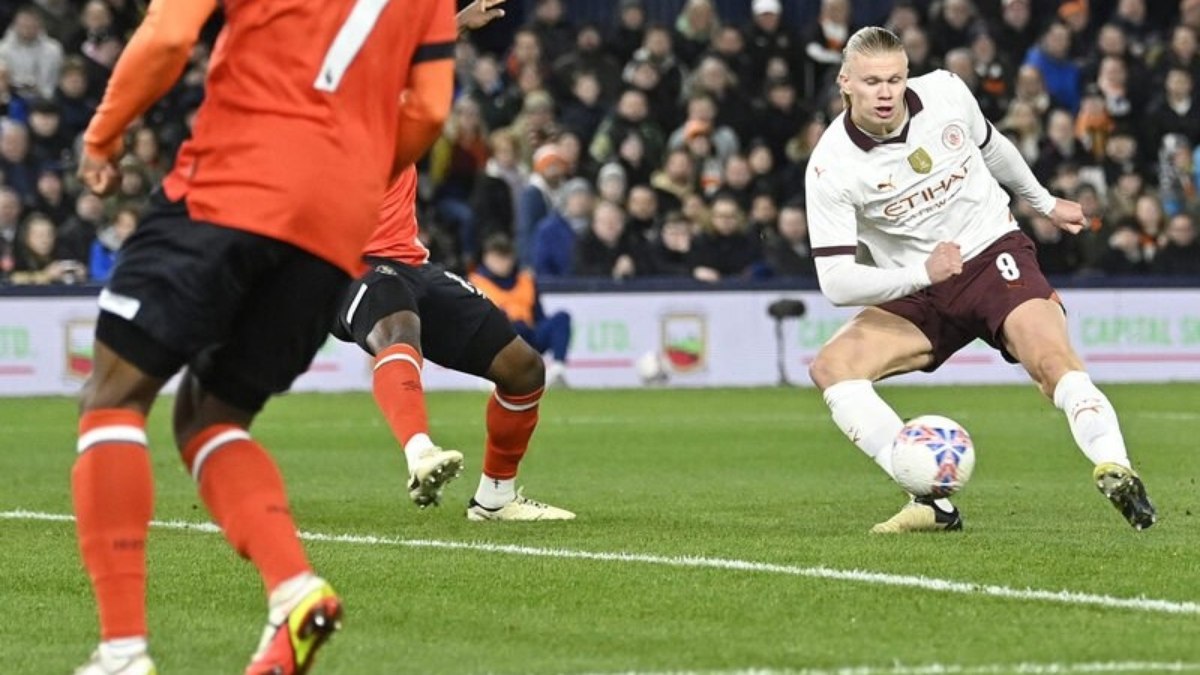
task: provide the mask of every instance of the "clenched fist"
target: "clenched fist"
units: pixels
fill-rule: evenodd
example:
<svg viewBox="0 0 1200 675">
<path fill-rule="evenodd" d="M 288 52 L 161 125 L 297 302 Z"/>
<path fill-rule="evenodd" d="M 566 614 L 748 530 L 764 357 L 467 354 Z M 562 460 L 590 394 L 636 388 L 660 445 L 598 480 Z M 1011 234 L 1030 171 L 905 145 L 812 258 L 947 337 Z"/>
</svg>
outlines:
<svg viewBox="0 0 1200 675">
<path fill-rule="evenodd" d="M 960 246 L 955 242 L 943 241 L 938 243 L 925 263 L 925 267 L 931 283 L 935 284 L 962 273 L 963 264 Z"/>
</svg>

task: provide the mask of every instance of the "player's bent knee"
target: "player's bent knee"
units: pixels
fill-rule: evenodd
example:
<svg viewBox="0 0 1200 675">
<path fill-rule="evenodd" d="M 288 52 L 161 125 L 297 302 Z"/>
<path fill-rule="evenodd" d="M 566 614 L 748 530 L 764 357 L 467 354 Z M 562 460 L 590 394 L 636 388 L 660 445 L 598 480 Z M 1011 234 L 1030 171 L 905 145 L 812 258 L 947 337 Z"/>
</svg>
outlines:
<svg viewBox="0 0 1200 675">
<path fill-rule="evenodd" d="M 496 357 L 488 373 L 490 379 L 504 392 L 515 395 L 530 394 L 545 385 L 545 367 L 542 357 L 522 339 L 516 338 L 505 347 Z"/>
</svg>

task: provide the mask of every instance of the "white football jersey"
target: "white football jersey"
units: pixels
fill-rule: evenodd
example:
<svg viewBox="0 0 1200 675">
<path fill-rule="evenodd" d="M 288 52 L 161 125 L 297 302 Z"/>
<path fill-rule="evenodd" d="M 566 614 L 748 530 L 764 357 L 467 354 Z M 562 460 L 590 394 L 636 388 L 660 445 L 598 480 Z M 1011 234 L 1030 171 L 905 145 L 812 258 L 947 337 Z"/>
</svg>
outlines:
<svg viewBox="0 0 1200 675">
<path fill-rule="evenodd" d="M 854 253 L 859 243 L 864 244 L 878 268 L 889 269 L 922 265 L 940 240 L 959 243 L 964 260 L 974 257 L 1002 235 L 1017 228 L 1009 210 L 1009 198 L 985 165 L 980 149 L 988 144 L 995 132 L 964 82 L 947 71 L 940 70 L 909 80 L 905 96 L 909 119 L 899 135 L 882 141 L 875 140 L 854 125 L 846 112 L 834 120 L 820 139 L 808 163 L 806 175 L 807 210 L 813 256 Z"/>
</svg>

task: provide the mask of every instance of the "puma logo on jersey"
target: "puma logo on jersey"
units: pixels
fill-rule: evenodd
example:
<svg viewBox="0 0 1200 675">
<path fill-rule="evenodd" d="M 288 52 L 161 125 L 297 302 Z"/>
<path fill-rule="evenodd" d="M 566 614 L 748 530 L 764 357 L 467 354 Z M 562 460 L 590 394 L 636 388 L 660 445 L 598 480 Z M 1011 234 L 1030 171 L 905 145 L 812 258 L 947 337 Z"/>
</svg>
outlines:
<svg viewBox="0 0 1200 675">
<path fill-rule="evenodd" d="M 892 181 L 890 175 L 887 180 L 883 182 L 878 183 L 876 189 L 880 191 L 891 191 L 896 189 L 895 185 Z"/>
</svg>

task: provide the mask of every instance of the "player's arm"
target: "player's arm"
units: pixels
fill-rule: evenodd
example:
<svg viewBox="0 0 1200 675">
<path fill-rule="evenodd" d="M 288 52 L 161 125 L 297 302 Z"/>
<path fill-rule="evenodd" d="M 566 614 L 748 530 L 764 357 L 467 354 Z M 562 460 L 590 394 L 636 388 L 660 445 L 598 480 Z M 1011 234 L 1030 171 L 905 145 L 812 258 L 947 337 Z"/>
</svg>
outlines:
<svg viewBox="0 0 1200 675">
<path fill-rule="evenodd" d="M 428 29 L 412 58 L 409 76 L 409 87 L 401 95 L 392 177 L 396 178 L 405 167 L 417 161 L 440 135 L 442 127 L 450 112 L 453 92 L 453 61 L 456 32 L 453 0 L 437 0 L 438 5 Z"/>
<path fill-rule="evenodd" d="M 806 181 L 810 238 L 821 291 L 832 303 L 839 306 L 853 305 L 857 306 L 874 305 L 904 296 L 931 285 L 931 276 L 925 265 L 894 269 L 882 269 L 856 262 L 857 240 L 857 220 L 854 206 L 837 185 L 829 169 L 819 166 L 810 160 Z"/>
<path fill-rule="evenodd" d="M 84 135 L 83 155 L 79 174 L 89 188 L 102 194 L 115 188 L 118 175 L 113 162 L 122 151 L 122 137 L 127 127 L 172 87 L 185 67 L 201 29 L 216 7 L 216 0 L 152 0 L 145 17 L 131 38 L 117 62 L 103 98 Z"/>
</svg>

